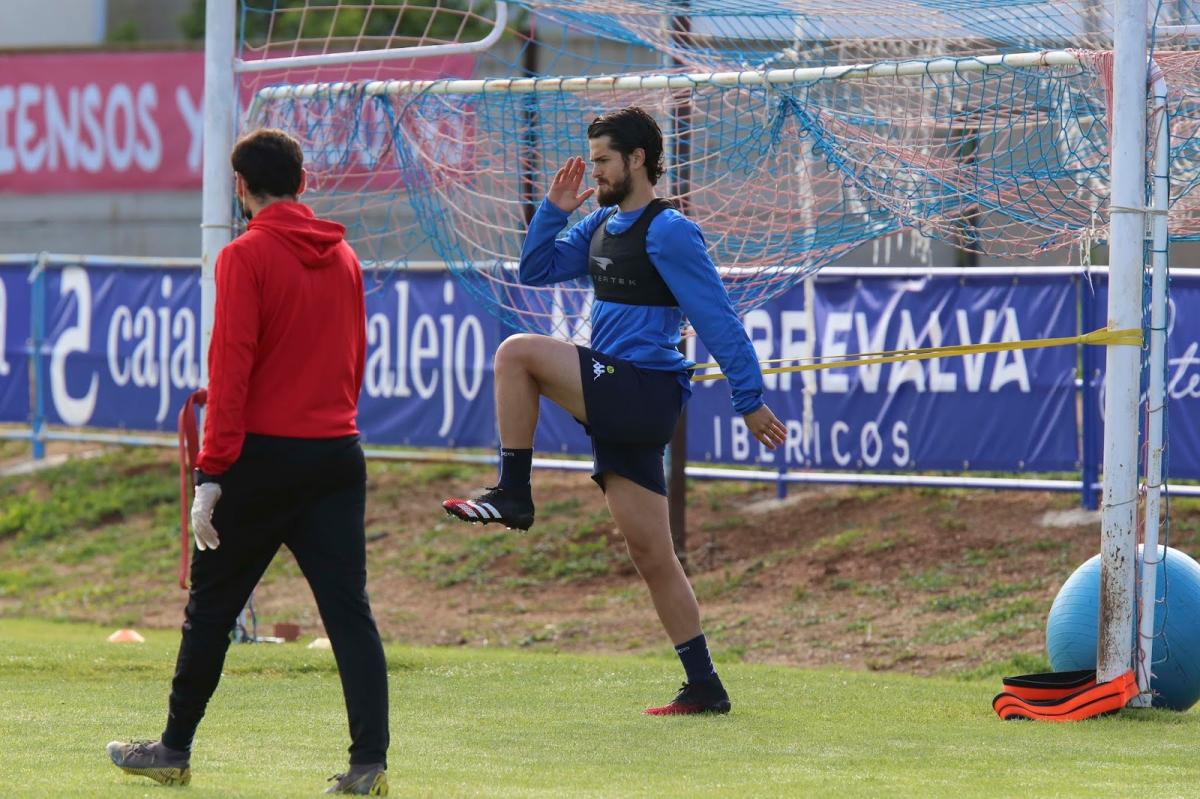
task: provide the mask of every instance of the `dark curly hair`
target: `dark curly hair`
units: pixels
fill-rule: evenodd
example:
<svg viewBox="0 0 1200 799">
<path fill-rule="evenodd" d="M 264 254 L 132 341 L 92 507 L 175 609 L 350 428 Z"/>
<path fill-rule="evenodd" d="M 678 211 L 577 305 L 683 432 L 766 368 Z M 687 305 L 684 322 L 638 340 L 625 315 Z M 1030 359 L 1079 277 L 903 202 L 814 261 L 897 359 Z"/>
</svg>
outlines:
<svg viewBox="0 0 1200 799">
<path fill-rule="evenodd" d="M 303 155 L 299 142 L 287 133 L 279 129 L 263 128 L 249 133 L 237 142 L 231 153 L 231 164 L 234 171 L 242 177 L 250 194 L 259 197 L 295 197 L 299 189 L 302 177 Z"/>
<path fill-rule="evenodd" d="M 660 127 L 653 117 L 640 107 L 632 106 L 606 113 L 598 117 L 588 126 L 587 135 L 590 139 L 609 135 L 612 149 L 620 152 L 626 162 L 634 149 L 640 148 L 644 150 L 646 171 L 651 184 L 656 184 L 663 173 L 663 137 Z"/>
</svg>

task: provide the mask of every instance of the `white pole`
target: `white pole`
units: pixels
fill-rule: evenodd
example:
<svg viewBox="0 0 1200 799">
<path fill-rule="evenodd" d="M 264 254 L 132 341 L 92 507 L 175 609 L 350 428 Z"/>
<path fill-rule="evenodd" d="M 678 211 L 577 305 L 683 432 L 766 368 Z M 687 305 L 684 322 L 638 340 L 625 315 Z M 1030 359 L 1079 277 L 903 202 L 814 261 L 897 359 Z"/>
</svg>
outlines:
<svg viewBox="0 0 1200 799">
<path fill-rule="evenodd" d="M 1162 484 L 1163 430 L 1166 398 L 1164 368 L 1166 355 L 1168 227 L 1170 139 L 1166 82 L 1156 65 L 1152 65 L 1154 118 L 1158 123 L 1153 172 L 1152 266 L 1147 439 L 1146 490 L 1145 501 L 1137 663 L 1139 694 L 1129 705 L 1139 707 L 1151 707 L 1150 681 L 1153 658 L 1157 567 L 1159 562 L 1158 541 Z"/>
<path fill-rule="evenodd" d="M 1135 582 L 1137 483 L 1137 450 L 1140 346 L 1123 345 L 1107 347 L 1105 387 L 1100 601 L 1097 652 L 1097 681 L 1110 681 L 1131 668 Z M 1112 180 L 1110 206 L 1110 273 L 1108 307 L 1109 329 L 1140 328 L 1144 230 L 1147 19 L 1145 0 L 1117 0 L 1114 56 L 1111 158 Z"/>
<path fill-rule="evenodd" d="M 229 160 L 235 131 L 237 98 L 233 67 L 235 45 L 236 15 L 235 0 L 208 0 L 206 9 L 204 100 L 201 271 L 201 383 L 207 385 L 207 355 L 213 324 L 213 311 L 215 303 L 215 262 L 220 249 L 232 239 L 232 212 L 233 178 Z"/>
</svg>

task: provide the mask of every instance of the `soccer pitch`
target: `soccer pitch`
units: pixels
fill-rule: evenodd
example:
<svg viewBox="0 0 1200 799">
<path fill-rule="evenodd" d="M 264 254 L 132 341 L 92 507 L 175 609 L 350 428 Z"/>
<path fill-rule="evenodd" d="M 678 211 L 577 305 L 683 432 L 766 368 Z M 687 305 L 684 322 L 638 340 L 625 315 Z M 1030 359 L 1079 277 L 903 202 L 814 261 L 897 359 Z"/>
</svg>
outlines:
<svg viewBox="0 0 1200 799">
<path fill-rule="evenodd" d="M 443 797 L 808 796 L 1064 796 L 1193 795 L 1199 783 L 1200 715 L 1138 710 L 1072 725 L 998 721 L 989 706 L 999 680 L 930 679 L 860 672 L 722 664 L 735 704 L 729 717 L 650 718 L 640 708 L 662 698 L 676 678 L 677 664 L 664 658 L 586 657 L 471 649 L 417 649 L 389 646 L 392 745 L 389 774 L 393 796 Z M 149 631 L 145 645 L 109 645 L 101 627 L 0 619 L 0 795 L 7 797 L 77 796 L 98 797 L 164 796 L 179 789 L 191 797 L 309 796 L 319 794 L 325 778 L 344 767 L 346 722 L 332 653 L 291 645 L 234 646 L 192 755 L 192 786 L 174 790 L 123 774 L 108 763 L 103 746 L 109 739 L 158 736 L 178 637 L 175 631 Z"/>
</svg>

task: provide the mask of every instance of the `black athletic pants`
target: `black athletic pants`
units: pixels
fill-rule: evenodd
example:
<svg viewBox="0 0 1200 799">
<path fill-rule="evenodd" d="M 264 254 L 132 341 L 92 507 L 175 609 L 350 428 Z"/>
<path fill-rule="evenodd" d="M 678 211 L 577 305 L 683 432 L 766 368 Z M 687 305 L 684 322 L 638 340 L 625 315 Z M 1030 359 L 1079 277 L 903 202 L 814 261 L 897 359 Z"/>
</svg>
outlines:
<svg viewBox="0 0 1200 799">
<path fill-rule="evenodd" d="M 213 523 L 220 540 L 217 550 L 193 551 L 190 591 L 169 704 L 168 723 L 161 739 L 169 748 L 189 750 L 197 727 L 218 684 L 233 624 L 282 543 L 291 550 L 312 590 L 338 665 L 349 719 L 351 764 L 385 763 L 389 741 L 385 655 L 366 594 L 365 525 L 366 464 L 357 436 L 318 440 L 247 435 L 241 456 L 220 479 L 222 494 L 214 510 Z"/>
</svg>

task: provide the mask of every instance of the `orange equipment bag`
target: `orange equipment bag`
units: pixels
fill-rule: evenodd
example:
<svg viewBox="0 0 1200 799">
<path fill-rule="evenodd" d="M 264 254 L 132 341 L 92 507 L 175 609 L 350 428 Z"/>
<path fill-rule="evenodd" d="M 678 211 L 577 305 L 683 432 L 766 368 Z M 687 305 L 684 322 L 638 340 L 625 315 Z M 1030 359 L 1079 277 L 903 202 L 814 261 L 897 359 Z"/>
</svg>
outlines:
<svg viewBox="0 0 1200 799">
<path fill-rule="evenodd" d="M 992 704 L 999 717 L 1004 720 L 1074 721 L 1114 712 L 1123 708 L 1139 691 L 1134 671 L 1130 670 L 1113 680 L 1097 684 L 1095 670 L 1026 675 L 1003 679 L 1005 691 L 995 697 Z"/>
</svg>

